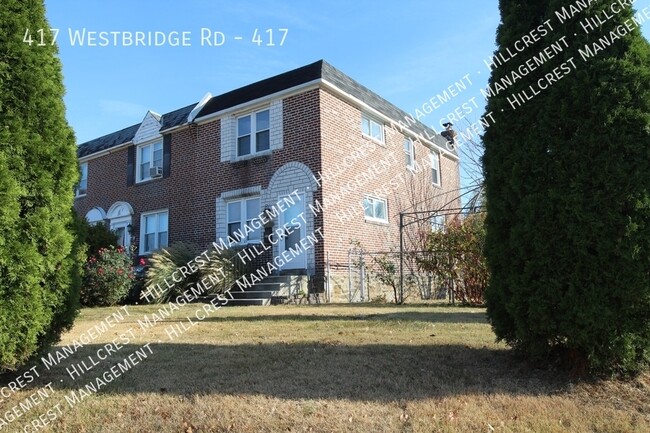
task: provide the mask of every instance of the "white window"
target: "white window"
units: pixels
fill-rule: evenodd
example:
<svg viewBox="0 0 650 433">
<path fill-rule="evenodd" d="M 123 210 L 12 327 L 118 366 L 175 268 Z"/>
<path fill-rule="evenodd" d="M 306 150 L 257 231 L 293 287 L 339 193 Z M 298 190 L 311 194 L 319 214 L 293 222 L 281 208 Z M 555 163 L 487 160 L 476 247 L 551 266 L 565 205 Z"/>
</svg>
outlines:
<svg viewBox="0 0 650 433">
<path fill-rule="evenodd" d="M 403 143 L 405 155 L 405 159 L 406 165 L 409 168 L 414 168 L 415 159 L 414 152 L 414 145 L 413 141 L 409 138 L 405 138 Z"/>
<path fill-rule="evenodd" d="M 387 209 L 387 203 L 385 199 L 381 199 L 373 197 L 365 197 L 363 201 L 364 213 L 366 220 L 369 220 L 383 222 L 388 222 Z"/>
<path fill-rule="evenodd" d="M 262 230 L 259 221 L 253 225 L 253 220 L 258 218 L 260 214 L 260 197 L 242 199 L 230 201 L 226 203 L 227 211 L 227 235 L 241 243 L 258 242 L 261 240 Z"/>
<path fill-rule="evenodd" d="M 270 148 L 270 117 L 269 108 L 243 116 L 237 118 L 237 156 L 253 155 L 253 154 L 269 150 Z"/>
<path fill-rule="evenodd" d="M 163 145 L 161 141 L 140 146 L 137 151 L 137 181 L 140 182 L 152 179 L 151 170 L 153 168 L 159 167 L 159 170 L 162 170 L 163 164 Z"/>
<path fill-rule="evenodd" d="M 440 172 L 440 155 L 436 152 L 432 151 L 430 155 L 431 161 L 431 166 L 432 180 L 433 184 L 439 186 L 441 185 Z"/>
<path fill-rule="evenodd" d="M 140 236 L 140 254 L 146 254 L 168 246 L 168 210 L 143 214 L 141 217 Z"/>
<path fill-rule="evenodd" d="M 444 231 L 445 221 L 445 216 L 436 214 L 437 215 L 432 216 L 431 219 L 431 227 L 432 231 L 436 232 L 440 231 Z"/>
<path fill-rule="evenodd" d="M 76 191 L 76 196 L 78 197 L 87 195 L 88 172 L 88 164 L 83 162 L 80 166 L 81 177 L 78 185 Z"/>
<path fill-rule="evenodd" d="M 361 120 L 361 124 L 362 134 L 380 142 L 384 144 L 384 129 L 383 124 L 365 115 L 362 115 Z"/>
</svg>

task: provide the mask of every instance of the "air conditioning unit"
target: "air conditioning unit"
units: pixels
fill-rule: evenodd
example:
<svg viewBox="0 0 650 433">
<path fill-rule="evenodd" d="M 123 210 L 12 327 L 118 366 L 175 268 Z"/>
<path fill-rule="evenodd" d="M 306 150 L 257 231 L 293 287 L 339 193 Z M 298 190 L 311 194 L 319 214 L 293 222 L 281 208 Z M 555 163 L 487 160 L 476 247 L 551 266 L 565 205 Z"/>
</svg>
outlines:
<svg viewBox="0 0 650 433">
<path fill-rule="evenodd" d="M 149 173 L 151 178 L 155 178 L 162 177 L 163 173 L 163 168 L 158 166 L 154 167 L 150 167 L 150 171 Z"/>
</svg>

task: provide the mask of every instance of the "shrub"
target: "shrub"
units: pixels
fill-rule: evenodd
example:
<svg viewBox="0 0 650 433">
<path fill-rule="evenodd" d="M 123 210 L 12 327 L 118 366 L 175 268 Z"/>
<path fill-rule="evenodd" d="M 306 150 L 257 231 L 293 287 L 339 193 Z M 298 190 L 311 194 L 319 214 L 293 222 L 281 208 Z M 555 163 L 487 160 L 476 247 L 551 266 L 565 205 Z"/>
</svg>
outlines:
<svg viewBox="0 0 650 433">
<path fill-rule="evenodd" d="M 71 329 L 80 307 L 80 291 L 82 283 L 83 269 L 83 264 L 86 257 L 86 245 L 84 242 L 84 232 L 82 226 L 83 219 L 77 216 L 76 212 L 71 211 L 72 217 L 70 228 L 76 235 L 72 245 L 71 253 L 66 259 L 66 263 L 61 269 L 67 269 L 67 274 L 60 275 L 60 279 L 70 278 L 71 283 L 68 291 L 64 292 L 60 308 L 55 313 L 50 324 L 39 338 L 39 349 L 36 354 L 43 354 L 54 344 L 58 342 L 60 334 Z"/>
<path fill-rule="evenodd" d="M 84 267 L 84 275 L 81 293 L 81 301 L 84 306 L 94 307 L 95 306 L 109 306 L 117 304 L 126 298 L 132 284 L 133 276 L 130 259 L 123 247 L 111 247 L 100 249 L 96 255 L 91 255 L 88 259 Z"/>
<path fill-rule="evenodd" d="M 101 248 L 118 247 L 118 237 L 116 233 L 110 230 L 110 228 L 104 223 L 98 223 L 93 225 L 87 224 L 86 233 L 86 242 L 89 255 L 96 255 Z"/>
<path fill-rule="evenodd" d="M 396 264 L 391 255 L 386 253 L 372 256 L 371 267 L 371 272 L 377 279 L 380 283 L 392 289 L 393 293 L 393 302 L 397 304 L 404 304 L 404 294 L 400 292 L 400 285 L 399 264 Z M 386 299 L 385 295 L 380 295 L 385 300 Z"/>
<path fill-rule="evenodd" d="M 154 253 L 150 260 L 150 266 L 146 273 L 145 292 L 150 293 L 156 302 L 164 302 L 174 299 L 188 289 L 195 286 L 204 278 L 214 274 L 219 280 L 216 284 L 214 278 L 211 282 L 212 286 L 205 294 L 216 294 L 226 292 L 241 274 L 240 266 L 236 266 L 236 253 L 229 250 L 218 253 L 212 250 L 207 253 L 207 257 L 201 254 L 205 251 L 192 244 L 179 242 Z M 179 272 L 180 268 L 187 267 L 190 262 L 198 269 L 194 272 L 186 273 Z M 197 257 L 201 257 L 198 261 L 194 261 Z"/>
<path fill-rule="evenodd" d="M 236 251 L 230 250 L 225 250 L 219 253 L 213 250 L 209 254 L 210 261 L 204 270 L 202 276 L 216 275 L 219 279 L 219 283 L 214 285 L 209 292 L 211 294 L 223 293 L 232 287 L 238 278 L 243 275 L 248 271 L 248 267 L 243 265 L 237 255 Z"/>
<path fill-rule="evenodd" d="M 572 43 L 556 58 L 506 86 L 507 92 L 497 88 L 516 74 L 540 48 L 492 69 L 490 95 L 486 110 L 492 120 L 483 137 L 487 216 L 486 253 L 491 272 L 487 298 L 488 316 L 498 339 L 507 343 L 529 358 L 546 364 L 566 360 L 577 374 L 634 374 L 650 366 L 650 151 L 650 46 L 637 25 L 613 38 L 632 19 L 634 11 L 630 1 L 589 33 L 581 25 L 587 17 L 598 17 L 611 5 L 609 1 L 588 1 L 588 8 L 571 20 L 556 22 L 557 9 L 568 2 L 554 1 L 500 1 L 501 22 L 497 31 L 497 57 L 506 53 L 525 33 L 551 18 L 555 30 L 540 38 L 537 47 L 544 47 L 566 36 Z M 541 91 L 541 78 L 568 64 L 570 73 Z M 523 103 L 522 92 L 535 97 Z M 592 54 L 588 60 L 580 54 L 586 49 Z M 576 58 L 575 71 L 568 63 Z"/>
<path fill-rule="evenodd" d="M 127 296 L 123 302 L 127 304 L 138 304 L 142 303 L 141 294 L 144 289 L 146 280 L 146 274 L 149 267 L 147 260 L 143 257 L 140 257 L 136 259 L 133 269 L 133 278 L 131 287 Z"/>
<path fill-rule="evenodd" d="M 28 2 L 16 0 L 3 0 L 0 15 L 0 154 L 0 372 L 16 368 L 57 340 L 61 332 L 71 326 L 77 308 L 75 277 L 78 273 L 71 210 L 74 201 L 73 190 L 79 176 L 74 135 L 65 118 L 61 65 L 49 31 L 45 32 L 42 46 L 36 47 L 19 41 L 17 35 L 27 27 L 33 30 L 49 28 L 42 1 Z"/>
<path fill-rule="evenodd" d="M 431 232 L 428 236 L 427 248 L 428 253 L 419 259 L 420 268 L 431 273 L 439 281 L 453 282 L 455 298 L 464 304 L 475 305 L 482 305 L 485 301 L 484 297 L 489 275 L 486 260 L 484 255 L 485 231 L 484 222 L 485 218 L 483 214 L 468 215 L 464 220 L 454 220 L 447 226 L 445 231 Z"/>
<path fill-rule="evenodd" d="M 194 260 L 201 251 L 199 247 L 193 244 L 181 242 L 177 242 L 168 247 L 154 253 L 150 259 L 150 268 L 146 271 L 145 290 L 156 294 L 157 302 L 163 302 L 176 297 L 184 291 L 197 283 L 200 279 L 200 272 L 182 275 L 178 270 L 190 262 Z M 152 290 L 158 287 L 163 290 Z"/>
</svg>

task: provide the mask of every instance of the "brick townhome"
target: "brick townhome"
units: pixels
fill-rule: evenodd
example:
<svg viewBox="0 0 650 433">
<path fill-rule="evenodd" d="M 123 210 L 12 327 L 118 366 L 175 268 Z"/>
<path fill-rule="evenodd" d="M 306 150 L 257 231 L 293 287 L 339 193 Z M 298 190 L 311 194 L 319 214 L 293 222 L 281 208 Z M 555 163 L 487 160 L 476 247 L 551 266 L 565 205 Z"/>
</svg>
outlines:
<svg viewBox="0 0 650 433">
<path fill-rule="evenodd" d="M 398 230 L 399 197 L 415 178 L 432 186 L 441 203 L 452 203 L 460 182 L 457 155 L 444 138 L 422 124 L 407 120 L 407 114 L 325 62 L 320 61 L 302 67 L 199 102 L 162 115 L 149 111 L 140 123 L 82 144 L 77 148 L 82 175 L 74 208 L 91 222 L 103 220 L 120 235 L 122 244 L 136 244 L 140 255 L 146 255 L 159 248 L 181 241 L 191 242 L 203 247 L 244 227 L 265 211 L 280 208 L 284 211 L 271 216 L 266 228 L 251 232 L 233 247 L 258 246 L 264 260 L 272 259 L 308 237 L 313 242 L 281 266 L 282 270 L 296 270 L 308 275 L 323 275 L 327 256 L 332 263 L 345 263 L 351 241 L 358 241 L 368 251 L 384 251 L 397 244 Z"/>
</svg>

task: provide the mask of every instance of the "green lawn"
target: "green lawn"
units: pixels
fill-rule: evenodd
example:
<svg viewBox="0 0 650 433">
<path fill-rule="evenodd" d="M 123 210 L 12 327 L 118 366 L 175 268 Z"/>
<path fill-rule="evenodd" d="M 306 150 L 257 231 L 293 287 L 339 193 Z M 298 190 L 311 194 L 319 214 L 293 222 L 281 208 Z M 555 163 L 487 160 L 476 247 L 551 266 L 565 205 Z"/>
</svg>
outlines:
<svg viewBox="0 0 650 433">
<path fill-rule="evenodd" d="M 647 375 L 627 384 L 613 381 L 574 384 L 561 373 L 536 370 L 515 359 L 503 345 L 495 343 L 483 309 L 456 308 L 443 305 L 341 305 L 248 307 L 213 309 L 200 323 L 195 314 L 205 315 L 201 305 L 189 305 L 144 331 L 139 324 L 145 315 L 156 311 L 156 306 L 129 307 L 129 315 L 99 336 L 98 324 L 116 308 L 84 310 L 72 331 L 65 335 L 62 344 L 94 335 L 94 340 L 48 371 L 40 361 L 36 364 L 42 375 L 26 389 L 0 402 L 0 415 L 23 401 L 42 386 L 52 382 L 53 393 L 0 431 L 32 431 L 46 423 L 29 424 L 41 414 L 46 417 L 49 431 L 68 432 L 409 432 L 650 432 L 650 381 Z M 101 376 L 132 353 L 129 371 L 84 398 L 68 403 L 76 391 Z M 85 359 L 86 365 L 106 354 L 106 344 L 114 340 L 118 346 L 128 338 L 129 342 L 74 381 L 65 370 Z M 166 330 L 175 329 L 180 335 L 171 340 Z M 198 325 L 189 327 L 188 316 Z"/>
</svg>

